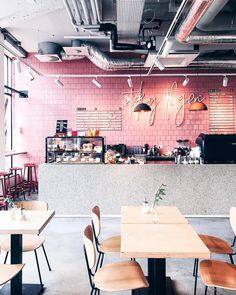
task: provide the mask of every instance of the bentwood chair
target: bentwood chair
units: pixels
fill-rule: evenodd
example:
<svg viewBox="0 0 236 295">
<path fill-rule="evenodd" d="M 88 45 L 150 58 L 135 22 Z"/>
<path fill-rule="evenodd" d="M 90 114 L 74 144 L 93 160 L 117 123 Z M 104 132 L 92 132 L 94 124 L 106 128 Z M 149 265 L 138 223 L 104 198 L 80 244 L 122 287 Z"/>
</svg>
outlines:
<svg viewBox="0 0 236 295">
<path fill-rule="evenodd" d="M 85 229 L 83 234 L 84 242 L 84 251 L 86 263 L 91 289 L 90 295 L 95 294 L 100 294 L 100 290 L 105 291 L 113 292 L 120 291 L 125 291 L 146 288 L 149 286 L 147 281 L 139 264 L 135 261 L 128 261 L 116 262 L 108 264 L 96 270 L 96 253 L 94 243 L 94 236 L 92 227 L 89 224 Z"/>
<path fill-rule="evenodd" d="M 40 268 L 38 259 L 37 250 L 38 248 L 42 247 L 43 252 L 48 266 L 49 271 L 51 271 L 51 268 L 49 262 L 44 245 L 45 239 L 43 236 L 39 235 L 24 235 L 23 238 L 22 252 L 27 252 L 34 251 L 38 272 L 40 282 L 41 286 L 43 286 Z M 26 210 L 48 210 L 48 206 L 47 202 L 41 201 L 21 201 L 16 203 L 18 208 L 23 208 Z M 8 255 L 10 251 L 10 239 L 5 239 L 1 244 L 1 249 L 6 252 L 5 260 L 4 261 L 4 265 L 7 261 Z"/>
<path fill-rule="evenodd" d="M 236 266 L 226 262 L 214 260 L 204 260 L 200 262 L 200 274 L 203 281 L 206 287 L 205 290 L 205 295 L 207 295 L 208 287 L 214 287 L 214 295 L 218 294 L 217 293 L 217 288 L 227 289 L 230 290 L 235 290 L 236 292 Z"/>
<path fill-rule="evenodd" d="M 100 212 L 99 206 L 95 206 L 92 210 L 92 225 L 94 234 L 96 249 L 99 255 L 98 257 L 97 264 L 97 268 L 100 264 L 100 268 L 102 266 L 105 252 L 106 253 L 119 253 L 120 251 L 121 238 L 120 235 L 116 236 L 113 236 L 104 240 L 105 241 L 100 242 L 98 238 L 99 238 L 101 231 Z"/>
<path fill-rule="evenodd" d="M 230 260 L 232 264 L 234 264 L 233 255 L 235 255 L 236 254 L 233 248 L 235 244 L 236 238 L 236 207 L 232 207 L 231 209 L 230 207 L 230 215 L 229 217 L 232 230 L 234 234 L 234 238 L 232 246 L 226 241 L 218 237 L 207 235 L 198 234 L 200 235 L 199 236 L 204 243 L 207 247 L 210 250 L 211 254 L 222 254 L 229 255 Z M 197 279 L 198 273 L 198 259 L 195 259 L 194 264 L 193 276 L 195 276 L 195 280 L 194 295 L 196 294 Z"/>
<path fill-rule="evenodd" d="M 24 266 L 24 264 L 12 264 L 8 265 L 4 264 L 0 264 L 0 286 L 3 285 L 12 279 L 21 271 Z"/>
</svg>

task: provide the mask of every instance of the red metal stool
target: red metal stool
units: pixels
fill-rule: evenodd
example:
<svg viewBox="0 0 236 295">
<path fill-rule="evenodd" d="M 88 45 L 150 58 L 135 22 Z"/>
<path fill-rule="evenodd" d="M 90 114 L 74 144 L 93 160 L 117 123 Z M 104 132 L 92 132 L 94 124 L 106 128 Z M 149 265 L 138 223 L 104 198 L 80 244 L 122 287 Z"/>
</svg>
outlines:
<svg viewBox="0 0 236 295">
<path fill-rule="evenodd" d="M 0 172 L 0 179 L 2 187 L 2 196 L 4 199 L 7 198 L 8 195 L 12 195 L 10 193 L 10 177 L 9 179 L 10 173 L 6 172 Z"/>
<path fill-rule="evenodd" d="M 34 163 L 25 163 L 24 166 L 24 186 L 29 189 L 29 194 L 30 194 L 32 189 L 35 192 L 36 189 L 38 192 L 38 183 L 36 169 L 36 164 Z"/>
<path fill-rule="evenodd" d="M 12 198 L 10 191 L 10 181 L 9 177 L 10 173 L 6 172 L 0 172 L 0 181 L 1 183 L 2 193 L 0 197 L 0 210 L 6 210 L 8 209 L 7 202 L 4 200 L 8 197 Z"/>
<path fill-rule="evenodd" d="M 23 177 L 22 172 L 23 168 L 19 167 L 13 167 L 9 169 L 13 179 L 13 184 L 10 188 L 10 190 L 12 194 L 17 196 L 17 198 L 19 197 L 20 193 L 23 193 L 24 195 L 24 200 L 25 198 L 25 191 L 23 183 Z"/>
</svg>

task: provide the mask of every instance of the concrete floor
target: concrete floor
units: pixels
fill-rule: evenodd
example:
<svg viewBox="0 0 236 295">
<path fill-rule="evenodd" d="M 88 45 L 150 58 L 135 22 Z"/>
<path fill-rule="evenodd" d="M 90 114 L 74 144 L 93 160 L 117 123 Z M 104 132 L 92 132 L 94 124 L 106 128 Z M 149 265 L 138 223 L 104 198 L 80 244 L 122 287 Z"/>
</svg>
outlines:
<svg viewBox="0 0 236 295">
<path fill-rule="evenodd" d="M 89 295 L 90 291 L 83 252 L 82 245 L 82 232 L 85 226 L 90 223 L 90 218 L 54 218 L 44 230 L 43 234 L 46 238 L 45 245 L 53 271 L 49 272 L 44 258 L 40 249 L 38 249 L 43 281 L 45 285 L 45 295 Z M 193 290 L 194 280 L 192 276 L 193 263 L 193 259 L 167 259 L 167 274 L 172 277 L 178 294 L 184 295 L 193 294 Z M 227 218 L 189 218 L 189 221 L 198 232 L 217 235 L 231 242 L 233 235 Z M 37 270 L 33 253 L 25 253 L 23 258 L 26 265 L 24 269 L 23 276 L 23 282 L 38 283 Z M 102 218 L 102 232 L 101 239 L 109 236 L 119 234 L 120 226 L 120 218 Z M 120 260 L 119 256 L 106 256 L 104 263 Z M 197 294 L 204 294 L 204 287 L 199 277 L 198 284 Z M 229 291 L 219 290 L 217 294 L 235 294 L 235 292 Z M 143 268 L 146 273 L 146 261 L 141 259 L 139 261 Z M 228 257 L 224 256 L 214 256 L 214 258 L 226 260 L 228 261 Z M 1 253 L 0 262 L 4 260 L 4 253 Z M 117 294 L 131 294 L 128 292 L 116 293 Z M 213 294 L 213 290 L 209 290 L 208 294 Z M 1 235 L 1 240 L 5 237 Z"/>
</svg>

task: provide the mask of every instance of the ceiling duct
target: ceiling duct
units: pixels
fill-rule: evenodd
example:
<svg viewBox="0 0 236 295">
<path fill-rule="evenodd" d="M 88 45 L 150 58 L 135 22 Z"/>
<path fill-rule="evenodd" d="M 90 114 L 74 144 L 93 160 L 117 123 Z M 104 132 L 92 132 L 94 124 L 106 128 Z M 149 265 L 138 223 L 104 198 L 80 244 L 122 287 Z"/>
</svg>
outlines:
<svg viewBox="0 0 236 295">
<path fill-rule="evenodd" d="M 190 8 L 190 9 L 187 15 L 182 22 L 176 34 L 176 38 L 178 42 L 188 42 L 188 38 L 189 36 L 192 32 L 201 18 L 210 6 L 212 4 L 213 0 L 195 0 Z"/>
<path fill-rule="evenodd" d="M 143 67 L 144 65 L 144 60 L 140 58 L 112 58 L 108 56 L 93 45 L 88 42 L 86 42 L 78 40 L 73 40 L 72 42 L 72 46 L 78 48 L 76 49 L 80 48 L 82 51 L 85 46 L 87 53 L 89 54 L 85 56 L 94 64 L 98 67 L 104 70 L 108 70 L 112 71 L 131 68 L 136 67 Z"/>
<path fill-rule="evenodd" d="M 64 53 L 64 51 L 61 45 L 58 44 L 53 42 L 42 42 L 38 44 L 38 54 L 35 55 L 36 58 L 42 62 L 61 62 L 62 56 Z"/>
<path fill-rule="evenodd" d="M 142 17 L 144 8 L 145 0 L 118 0 L 116 1 L 117 19 L 117 28 L 119 36 L 119 37 L 123 42 L 123 40 L 127 43 L 136 43 L 137 38 L 139 34 L 140 25 L 142 21 Z"/>
<path fill-rule="evenodd" d="M 112 50 L 129 51 L 140 50 L 144 50 L 143 46 L 139 45 L 124 43 L 118 43 L 118 39 L 117 28 L 114 24 L 108 23 L 104 24 L 101 24 L 99 30 L 100 31 L 107 32 L 111 32 L 111 48 Z"/>
<path fill-rule="evenodd" d="M 179 42 L 185 42 L 191 44 L 227 44 L 236 43 L 236 34 L 232 33 L 223 35 L 214 33 L 208 34 L 202 32 L 200 33 L 199 31 L 192 33 L 195 27 L 202 28 L 207 28 L 208 24 L 210 27 L 210 22 L 215 19 L 217 14 L 221 11 L 224 6 L 229 0 L 195 0 L 192 5 L 187 15 L 184 20 L 181 24 L 177 31 L 176 36 L 176 40 Z M 223 31 L 226 27 L 225 23 L 221 28 L 219 23 L 216 27 L 217 31 Z M 234 29 L 235 25 L 234 27 L 229 26 L 227 30 Z M 229 24 L 227 20 L 226 23 Z"/>
</svg>

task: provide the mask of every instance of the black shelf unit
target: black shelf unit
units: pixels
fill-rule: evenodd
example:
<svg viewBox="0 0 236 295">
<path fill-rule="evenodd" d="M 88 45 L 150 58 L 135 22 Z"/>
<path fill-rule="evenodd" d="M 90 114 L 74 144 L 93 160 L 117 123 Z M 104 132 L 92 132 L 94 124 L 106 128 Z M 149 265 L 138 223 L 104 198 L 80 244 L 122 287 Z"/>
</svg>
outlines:
<svg viewBox="0 0 236 295">
<path fill-rule="evenodd" d="M 45 138 L 45 162 L 49 163 L 80 164 L 93 164 L 104 163 L 104 151 L 105 153 L 104 137 L 88 136 L 66 136 L 62 137 L 54 136 L 50 136 Z M 90 148 L 85 149 L 85 145 L 89 145 Z M 66 158 L 71 160 L 64 161 Z M 59 158 L 62 161 L 58 161 Z"/>
</svg>

